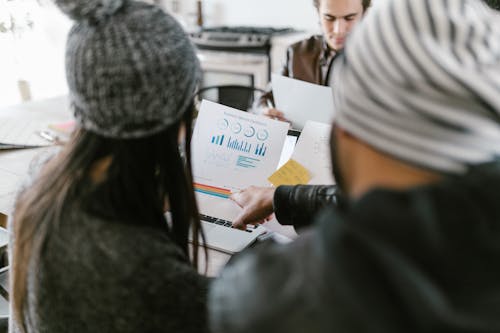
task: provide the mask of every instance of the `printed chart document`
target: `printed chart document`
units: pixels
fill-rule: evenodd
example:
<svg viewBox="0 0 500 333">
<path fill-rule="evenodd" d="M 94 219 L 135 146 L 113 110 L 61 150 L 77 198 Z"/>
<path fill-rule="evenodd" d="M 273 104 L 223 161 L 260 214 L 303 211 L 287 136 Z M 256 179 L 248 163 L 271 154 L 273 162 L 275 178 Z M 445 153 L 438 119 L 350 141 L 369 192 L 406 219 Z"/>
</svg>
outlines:
<svg viewBox="0 0 500 333">
<path fill-rule="evenodd" d="M 194 130 L 191 144 L 194 182 L 201 209 L 207 215 L 212 215 L 231 220 L 239 213 L 239 207 L 231 201 L 227 199 L 232 192 L 241 190 L 252 185 L 264 186 L 269 184 L 267 179 L 276 169 L 288 129 L 287 123 L 274 120 L 241 111 L 215 103 L 203 99 Z"/>
<path fill-rule="evenodd" d="M 47 146 L 53 143 L 46 138 L 50 138 L 50 133 L 47 132 L 50 124 L 70 120 L 73 118 L 70 112 L 68 96 L 62 96 L 45 100 L 33 102 L 24 103 L 0 109 L 0 148 L 32 147 L 43 146 Z"/>
<path fill-rule="evenodd" d="M 276 108 L 284 113 L 285 117 L 292 122 L 292 128 L 302 130 L 307 120 L 310 120 L 329 124 L 333 121 L 334 111 L 333 95 L 331 87 L 314 84 L 299 80 L 293 79 L 276 74 L 272 74 L 272 86 L 275 103 Z"/>
<path fill-rule="evenodd" d="M 291 158 L 302 165 L 310 172 L 311 178 L 308 183 L 311 184 L 335 184 L 332 173 L 330 146 L 330 139 L 331 125 L 323 123 L 311 121 L 307 121 L 298 140 Z"/>
</svg>

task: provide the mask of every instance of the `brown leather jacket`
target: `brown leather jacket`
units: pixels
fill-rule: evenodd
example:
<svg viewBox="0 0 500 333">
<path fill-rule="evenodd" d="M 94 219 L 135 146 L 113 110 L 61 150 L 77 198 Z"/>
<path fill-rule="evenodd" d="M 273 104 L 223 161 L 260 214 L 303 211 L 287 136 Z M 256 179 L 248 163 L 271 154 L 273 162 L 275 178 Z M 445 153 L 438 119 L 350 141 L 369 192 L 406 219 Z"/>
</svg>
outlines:
<svg viewBox="0 0 500 333">
<path fill-rule="evenodd" d="M 335 54 L 328 46 L 322 35 L 315 35 L 291 45 L 287 50 L 286 61 L 281 73 L 284 76 L 305 81 L 312 83 L 324 85 L 328 83 L 328 72 L 335 56 Z M 267 93 L 263 94 L 259 101 L 259 106 L 267 106 L 267 101 L 270 100 L 274 106 L 274 101 L 271 89 L 268 89 Z"/>
</svg>

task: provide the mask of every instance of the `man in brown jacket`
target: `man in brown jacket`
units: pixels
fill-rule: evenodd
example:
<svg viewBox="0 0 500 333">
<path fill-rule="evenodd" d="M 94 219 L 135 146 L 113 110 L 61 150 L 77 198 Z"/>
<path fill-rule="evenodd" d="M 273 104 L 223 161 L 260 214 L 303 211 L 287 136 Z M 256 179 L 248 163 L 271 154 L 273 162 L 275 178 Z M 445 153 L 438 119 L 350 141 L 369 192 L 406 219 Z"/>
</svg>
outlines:
<svg viewBox="0 0 500 333">
<path fill-rule="evenodd" d="M 325 85 L 329 84 L 328 73 L 335 57 L 344 47 L 346 37 L 363 16 L 371 4 L 371 0 L 314 0 L 313 2 L 318 11 L 322 31 L 322 35 L 314 36 L 291 45 L 287 51 L 286 62 L 282 71 L 282 75 L 317 84 Z M 312 216 L 323 207 L 332 204 L 339 204 L 339 198 L 336 186 L 324 185 L 319 186 L 303 185 L 296 186 L 264 187 L 251 187 L 235 194 L 230 197 L 242 208 L 241 214 L 234 220 L 234 225 L 241 228 L 246 224 L 263 222 L 265 218 L 274 212 L 278 221 L 282 224 L 292 225 L 297 229 L 306 226 L 304 221 L 310 221 Z M 286 115 L 273 107 L 274 103 L 272 92 L 270 89 L 259 101 L 262 114 L 275 119 L 286 121 Z"/>
<path fill-rule="evenodd" d="M 319 19 L 322 31 L 322 35 L 316 35 L 291 45 L 287 50 L 286 61 L 281 74 L 293 78 L 317 84 L 326 85 L 328 82 L 328 74 L 333 60 L 338 53 L 343 49 L 346 38 L 349 33 L 356 24 L 363 16 L 367 8 L 370 6 L 371 0 L 313 0 L 314 5 L 318 11 Z M 270 89 L 267 93 L 262 96 L 259 102 L 263 115 L 280 120 L 286 120 L 286 116 L 280 111 L 274 108 L 274 102 L 272 92 Z"/>
</svg>

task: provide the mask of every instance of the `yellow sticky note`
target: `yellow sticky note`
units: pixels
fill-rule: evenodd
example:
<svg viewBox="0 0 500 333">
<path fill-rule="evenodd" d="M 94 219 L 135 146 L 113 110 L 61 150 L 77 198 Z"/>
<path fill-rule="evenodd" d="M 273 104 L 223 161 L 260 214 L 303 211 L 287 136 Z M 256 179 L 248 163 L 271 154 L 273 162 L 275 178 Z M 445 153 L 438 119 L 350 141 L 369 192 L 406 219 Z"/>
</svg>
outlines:
<svg viewBox="0 0 500 333">
<path fill-rule="evenodd" d="M 275 186 L 286 185 L 307 184 L 311 178 L 311 176 L 309 172 L 306 168 L 296 161 L 291 159 L 269 177 L 268 180 Z"/>
</svg>

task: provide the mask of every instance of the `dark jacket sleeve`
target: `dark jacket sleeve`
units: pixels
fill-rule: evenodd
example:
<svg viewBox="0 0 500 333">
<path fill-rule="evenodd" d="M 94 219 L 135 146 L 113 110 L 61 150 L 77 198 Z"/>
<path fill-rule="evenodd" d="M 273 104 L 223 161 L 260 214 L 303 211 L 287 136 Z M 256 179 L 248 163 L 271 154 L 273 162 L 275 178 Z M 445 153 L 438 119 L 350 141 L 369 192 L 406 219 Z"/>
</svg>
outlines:
<svg viewBox="0 0 500 333">
<path fill-rule="evenodd" d="M 337 205 L 339 192 L 337 186 L 333 185 L 296 185 L 294 186 L 279 186 L 276 190 L 273 201 L 274 210 L 277 220 L 284 225 L 293 225 L 296 230 L 311 225 L 314 217 L 322 208 L 331 205 Z"/>
<path fill-rule="evenodd" d="M 314 322 L 316 318 L 312 318 L 308 305 L 312 288 L 316 288 L 317 284 L 308 282 L 311 277 L 308 273 L 314 271 L 313 266 L 318 263 L 313 260 L 296 260 L 300 258 L 308 258 L 312 250 L 311 246 L 314 242 L 309 241 L 308 233 L 304 233 L 299 240 L 285 246 L 268 241 L 253 249 L 237 254 L 235 259 L 226 266 L 221 275 L 212 285 L 209 295 L 209 304 L 208 308 L 211 327 L 211 332 L 224 333 L 246 333 L 257 332 L 261 333 L 280 332 L 309 332 L 303 324 L 304 317 Z M 321 304 L 314 299 L 315 304 Z"/>
<path fill-rule="evenodd" d="M 345 321 L 364 324 L 364 320 L 359 320 L 361 313 L 370 312 L 370 308 L 355 313 L 354 321 L 351 314 L 352 304 L 357 305 L 359 298 L 349 298 L 351 289 L 344 290 L 345 282 L 330 273 L 330 269 L 351 261 L 346 256 L 339 259 L 324 242 L 325 231 L 318 229 L 322 226 L 318 222 L 314 227 L 302 233 L 298 239 L 291 243 L 284 245 L 269 241 L 238 254 L 224 269 L 221 275 L 211 286 L 208 299 L 209 322 L 212 332 L 223 333 L 267 333 L 286 332 L 290 333 L 319 332 L 375 332 L 375 330 L 355 330 L 348 326 Z M 357 279 L 341 268 L 340 276 L 352 281 Z M 336 227 L 331 215 L 327 215 L 328 223 Z M 370 274 L 363 272 L 367 279 Z M 376 332 L 387 332 L 382 329 Z"/>
</svg>

